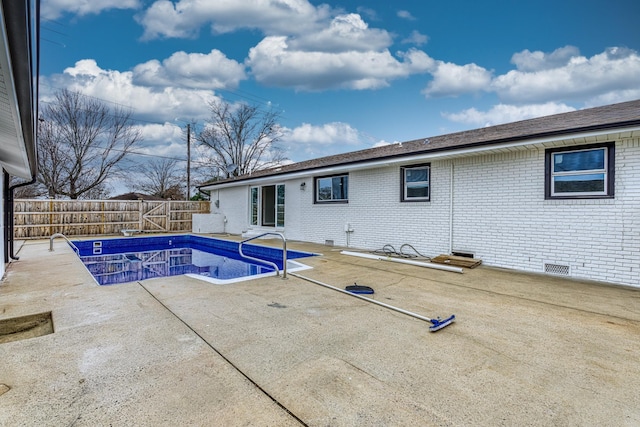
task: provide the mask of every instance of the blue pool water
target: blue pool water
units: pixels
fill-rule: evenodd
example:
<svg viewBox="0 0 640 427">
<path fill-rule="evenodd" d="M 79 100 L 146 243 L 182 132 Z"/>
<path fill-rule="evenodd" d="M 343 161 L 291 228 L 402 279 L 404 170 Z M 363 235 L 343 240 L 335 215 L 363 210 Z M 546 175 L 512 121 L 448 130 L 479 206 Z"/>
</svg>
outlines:
<svg viewBox="0 0 640 427">
<path fill-rule="evenodd" d="M 240 256 L 238 250 L 239 243 L 225 240 L 193 235 L 138 237 L 111 239 L 72 241 L 79 251 L 79 256 L 89 271 L 100 285 L 107 285 L 167 276 L 188 275 L 215 283 L 227 283 L 252 278 L 258 275 L 275 273 L 272 266 L 248 260 Z M 246 255 L 267 260 L 276 264 L 282 271 L 282 249 L 248 244 L 244 244 L 243 251 Z M 291 260 L 316 255 L 311 253 L 287 250 L 287 259 Z M 292 266 L 303 266 L 295 261 L 288 261 L 288 269 Z"/>
</svg>

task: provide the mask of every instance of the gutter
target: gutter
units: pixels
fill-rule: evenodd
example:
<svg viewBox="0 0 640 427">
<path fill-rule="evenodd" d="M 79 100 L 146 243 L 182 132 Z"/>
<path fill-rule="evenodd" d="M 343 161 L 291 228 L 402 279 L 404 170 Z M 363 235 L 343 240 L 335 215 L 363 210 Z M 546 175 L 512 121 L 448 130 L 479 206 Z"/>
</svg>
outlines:
<svg viewBox="0 0 640 427">
<path fill-rule="evenodd" d="M 363 161 L 315 168 L 298 171 L 277 173 L 255 177 L 238 178 L 218 184 L 212 184 L 200 186 L 201 190 L 208 191 L 258 183 L 264 184 L 281 181 L 285 179 L 307 178 L 311 176 L 337 174 L 345 172 L 391 166 L 422 161 L 455 157 L 461 157 L 488 152 L 493 150 L 523 147 L 557 141 L 560 135 L 573 138 L 586 138 L 599 136 L 608 133 L 603 131 L 614 129 L 619 133 L 636 131 L 640 130 L 640 121 L 634 121 L 626 127 L 621 128 L 613 125 L 600 127 L 596 130 L 585 131 L 576 133 L 551 133 L 534 138 L 511 140 L 500 143 L 494 141 L 465 145 L 452 149 L 446 147 L 430 151 L 413 154 L 399 154 L 370 161 Z"/>
<path fill-rule="evenodd" d="M 14 175 L 19 175 L 23 178 L 27 179 L 37 166 L 36 127 L 39 72 L 40 26 L 40 0 L 28 0 L 16 1 L 1 1 L 2 11 L 2 24 L 5 30 L 8 58 L 7 70 L 11 75 L 14 101 L 17 108 L 13 111 L 16 121 L 16 131 L 22 145 L 24 160 L 24 165 L 10 165 L 16 167 Z"/>
</svg>

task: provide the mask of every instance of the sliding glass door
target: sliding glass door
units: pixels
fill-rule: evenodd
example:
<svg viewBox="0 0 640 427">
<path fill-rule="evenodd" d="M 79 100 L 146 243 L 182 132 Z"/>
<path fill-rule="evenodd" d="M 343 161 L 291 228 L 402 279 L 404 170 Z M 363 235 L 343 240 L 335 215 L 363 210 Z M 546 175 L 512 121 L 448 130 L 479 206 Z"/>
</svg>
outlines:
<svg viewBox="0 0 640 427">
<path fill-rule="evenodd" d="M 250 225 L 269 227 L 284 227 L 285 223 L 285 185 L 283 184 L 250 187 Z"/>
</svg>

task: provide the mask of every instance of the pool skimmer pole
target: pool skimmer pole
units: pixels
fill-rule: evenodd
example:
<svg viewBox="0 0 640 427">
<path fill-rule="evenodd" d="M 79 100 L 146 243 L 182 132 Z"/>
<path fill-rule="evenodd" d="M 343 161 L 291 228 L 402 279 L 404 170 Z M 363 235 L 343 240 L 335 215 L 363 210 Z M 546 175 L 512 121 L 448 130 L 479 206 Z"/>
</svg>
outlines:
<svg viewBox="0 0 640 427">
<path fill-rule="evenodd" d="M 455 318 L 453 314 L 449 317 L 445 319 L 437 318 L 429 318 L 403 309 L 387 304 L 365 297 L 359 294 L 350 292 L 316 280 L 293 273 L 290 273 L 290 275 L 310 282 L 360 299 L 412 317 L 428 322 L 432 324 L 429 328 L 430 332 L 435 332 L 444 328 L 454 322 Z"/>
</svg>

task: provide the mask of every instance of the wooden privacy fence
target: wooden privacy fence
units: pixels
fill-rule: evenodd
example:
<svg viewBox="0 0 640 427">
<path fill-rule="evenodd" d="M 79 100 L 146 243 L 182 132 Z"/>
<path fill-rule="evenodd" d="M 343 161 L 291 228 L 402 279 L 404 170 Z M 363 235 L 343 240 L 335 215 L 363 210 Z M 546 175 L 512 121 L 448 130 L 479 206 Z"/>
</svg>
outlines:
<svg viewBox="0 0 640 427">
<path fill-rule="evenodd" d="M 139 230 L 143 232 L 191 232 L 193 213 L 210 213 L 210 201 L 149 201 L 137 200 L 133 201 L 111 200 L 49 200 L 15 199 L 14 204 L 14 239 L 25 239 L 47 238 L 56 233 L 62 233 L 67 236 L 120 234 L 121 230 Z"/>
</svg>

